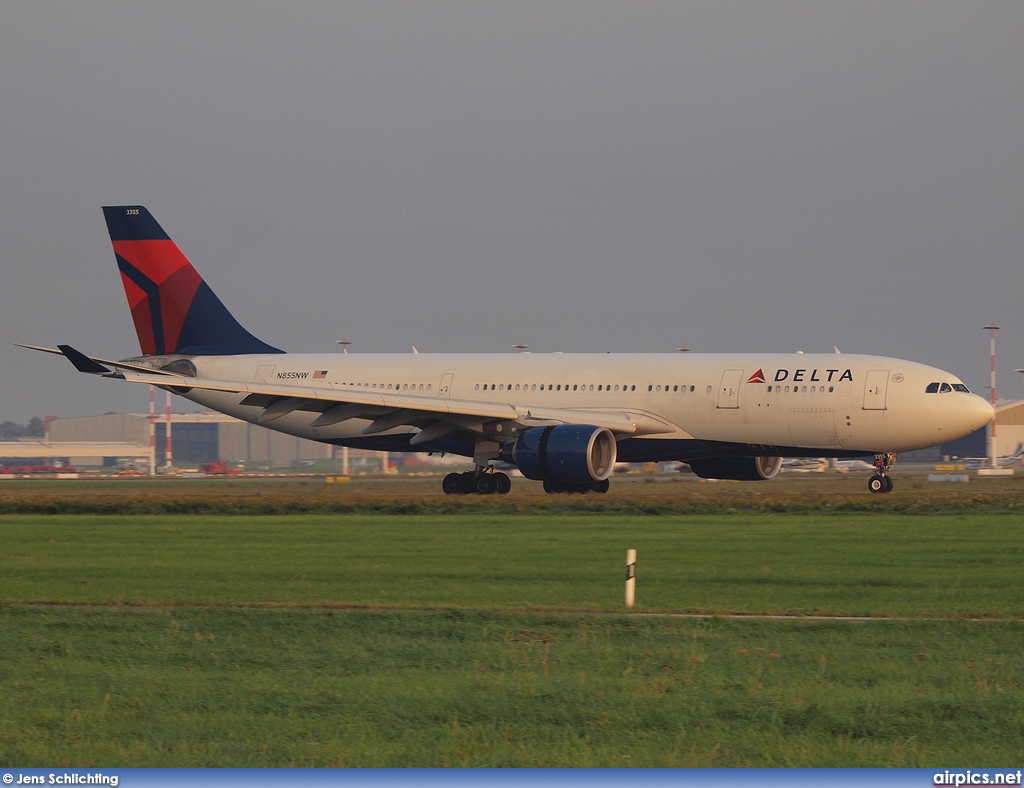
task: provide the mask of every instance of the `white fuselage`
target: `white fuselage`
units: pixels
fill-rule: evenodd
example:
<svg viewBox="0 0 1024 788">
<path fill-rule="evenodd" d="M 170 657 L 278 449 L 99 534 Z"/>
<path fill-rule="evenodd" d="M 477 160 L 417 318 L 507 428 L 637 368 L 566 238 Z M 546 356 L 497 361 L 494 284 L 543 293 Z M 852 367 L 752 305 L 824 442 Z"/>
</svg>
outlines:
<svg viewBox="0 0 1024 788">
<path fill-rule="evenodd" d="M 937 445 L 966 435 L 985 425 L 993 416 L 991 405 L 967 390 L 926 394 L 929 383 L 961 384 L 958 377 L 936 368 L 894 358 L 837 354 L 522 354 L 287 354 L 189 357 L 201 378 L 328 388 L 336 391 L 387 392 L 436 400 L 511 404 L 521 414 L 559 409 L 625 414 L 643 427 L 635 436 L 618 435 L 621 459 L 684 459 L 690 443 L 740 446 L 753 453 L 795 453 L 801 449 L 819 456 L 844 456 L 913 450 Z M 317 414 L 298 410 L 265 424 L 270 428 L 309 439 L 340 444 L 359 440 L 372 419 L 353 418 L 323 427 L 311 427 Z M 253 423 L 259 420 L 263 407 L 240 404 L 246 395 L 194 389 L 183 396 L 205 406 Z M 401 426 L 380 434 L 390 439 L 419 432 L 417 427 Z"/>
</svg>

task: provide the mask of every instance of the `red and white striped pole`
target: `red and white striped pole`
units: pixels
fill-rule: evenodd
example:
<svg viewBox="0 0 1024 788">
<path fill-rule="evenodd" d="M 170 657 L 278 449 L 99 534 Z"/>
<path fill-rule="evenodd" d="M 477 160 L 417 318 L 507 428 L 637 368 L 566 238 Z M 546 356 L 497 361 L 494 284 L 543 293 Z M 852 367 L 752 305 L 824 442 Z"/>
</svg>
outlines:
<svg viewBox="0 0 1024 788">
<path fill-rule="evenodd" d="M 153 476 L 156 472 L 155 435 L 155 390 L 153 385 L 149 385 L 149 475 Z"/>
<path fill-rule="evenodd" d="M 994 410 L 996 405 L 996 366 L 995 343 L 995 333 L 1000 327 L 992 322 L 984 328 L 990 331 L 990 382 L 991 404 Z M 996 424 L 996 420 L 994 417 L 990 423 L 989 450 L 990 468 L 997 468 Z"/>
<path fill-rule="evenodd" d="M 169 474 L 172 470 L 172 457 L 171 412 L 171 400 L 172 396 L 170 390 L 167 391 L 166 410 L 166 469 Z"/>
</svg>

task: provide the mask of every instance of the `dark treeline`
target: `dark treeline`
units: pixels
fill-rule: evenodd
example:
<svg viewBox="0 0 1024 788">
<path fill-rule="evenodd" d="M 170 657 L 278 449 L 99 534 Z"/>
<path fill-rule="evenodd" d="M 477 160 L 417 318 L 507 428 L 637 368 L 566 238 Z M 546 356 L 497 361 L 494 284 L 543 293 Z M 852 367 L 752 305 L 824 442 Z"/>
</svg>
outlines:
<svg viewBox="0 0 1024 788">
<path fill-rule="evenodd" d="M 38 417 L 32 417 L 29 421 L 27 425 L 20 425 L 10 421 L 5 421 L 0 424 L 0 440 L 11 440 L 19 438 L 32 437 L 43 437 L 44 433 L 44 423 L 42 418 Z"/>
</svg>

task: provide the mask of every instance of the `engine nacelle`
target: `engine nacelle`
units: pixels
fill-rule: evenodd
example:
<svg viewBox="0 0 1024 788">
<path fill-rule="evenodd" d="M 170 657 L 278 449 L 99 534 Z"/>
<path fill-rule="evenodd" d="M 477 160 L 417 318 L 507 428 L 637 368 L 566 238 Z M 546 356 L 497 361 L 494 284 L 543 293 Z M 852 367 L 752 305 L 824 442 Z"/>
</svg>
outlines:
<svg viewBox="0 0 1024 788">
<path fill-rule="evenodd" d="M 688 463 L 694 474 L 702 478 L 749 481 L 764 480 L 773 478 L 779 473 L 782 463 L 782 457 L 727 457 L 692 461 Z"/>
<path fill-rule="evenodd" d="M 516 465 L 526 478 L 536 480 L 581 483 L 604 481 L 612 475 L 617 453 L 617 446 L 614 436 L 608 429 L 591 425 L 559 425 L 533 428 L 520 434 L 516 440 L 502 449 L 501 459 Z"/>
</svg>

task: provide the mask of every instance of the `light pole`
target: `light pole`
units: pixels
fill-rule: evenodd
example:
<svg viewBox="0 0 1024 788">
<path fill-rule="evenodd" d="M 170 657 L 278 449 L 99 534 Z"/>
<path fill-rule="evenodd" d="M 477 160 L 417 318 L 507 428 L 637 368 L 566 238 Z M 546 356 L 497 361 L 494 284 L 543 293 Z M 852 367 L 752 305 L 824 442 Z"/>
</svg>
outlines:
<svg viewBox="0 0 1024 788">
<path fill-rule="evenodd" d="M 992 322 L 983 328 L 990 331 L 990 381 L 991 403 L 994 411 L 996 404 L 996 367 L 995 344 L 995 333 L 1000 327 Z M 989 452 L 990 468 L 997 468 L 996 427 L 996 420 L 994 417 L 991 422 L 989 437 Z"/>
</svg>

